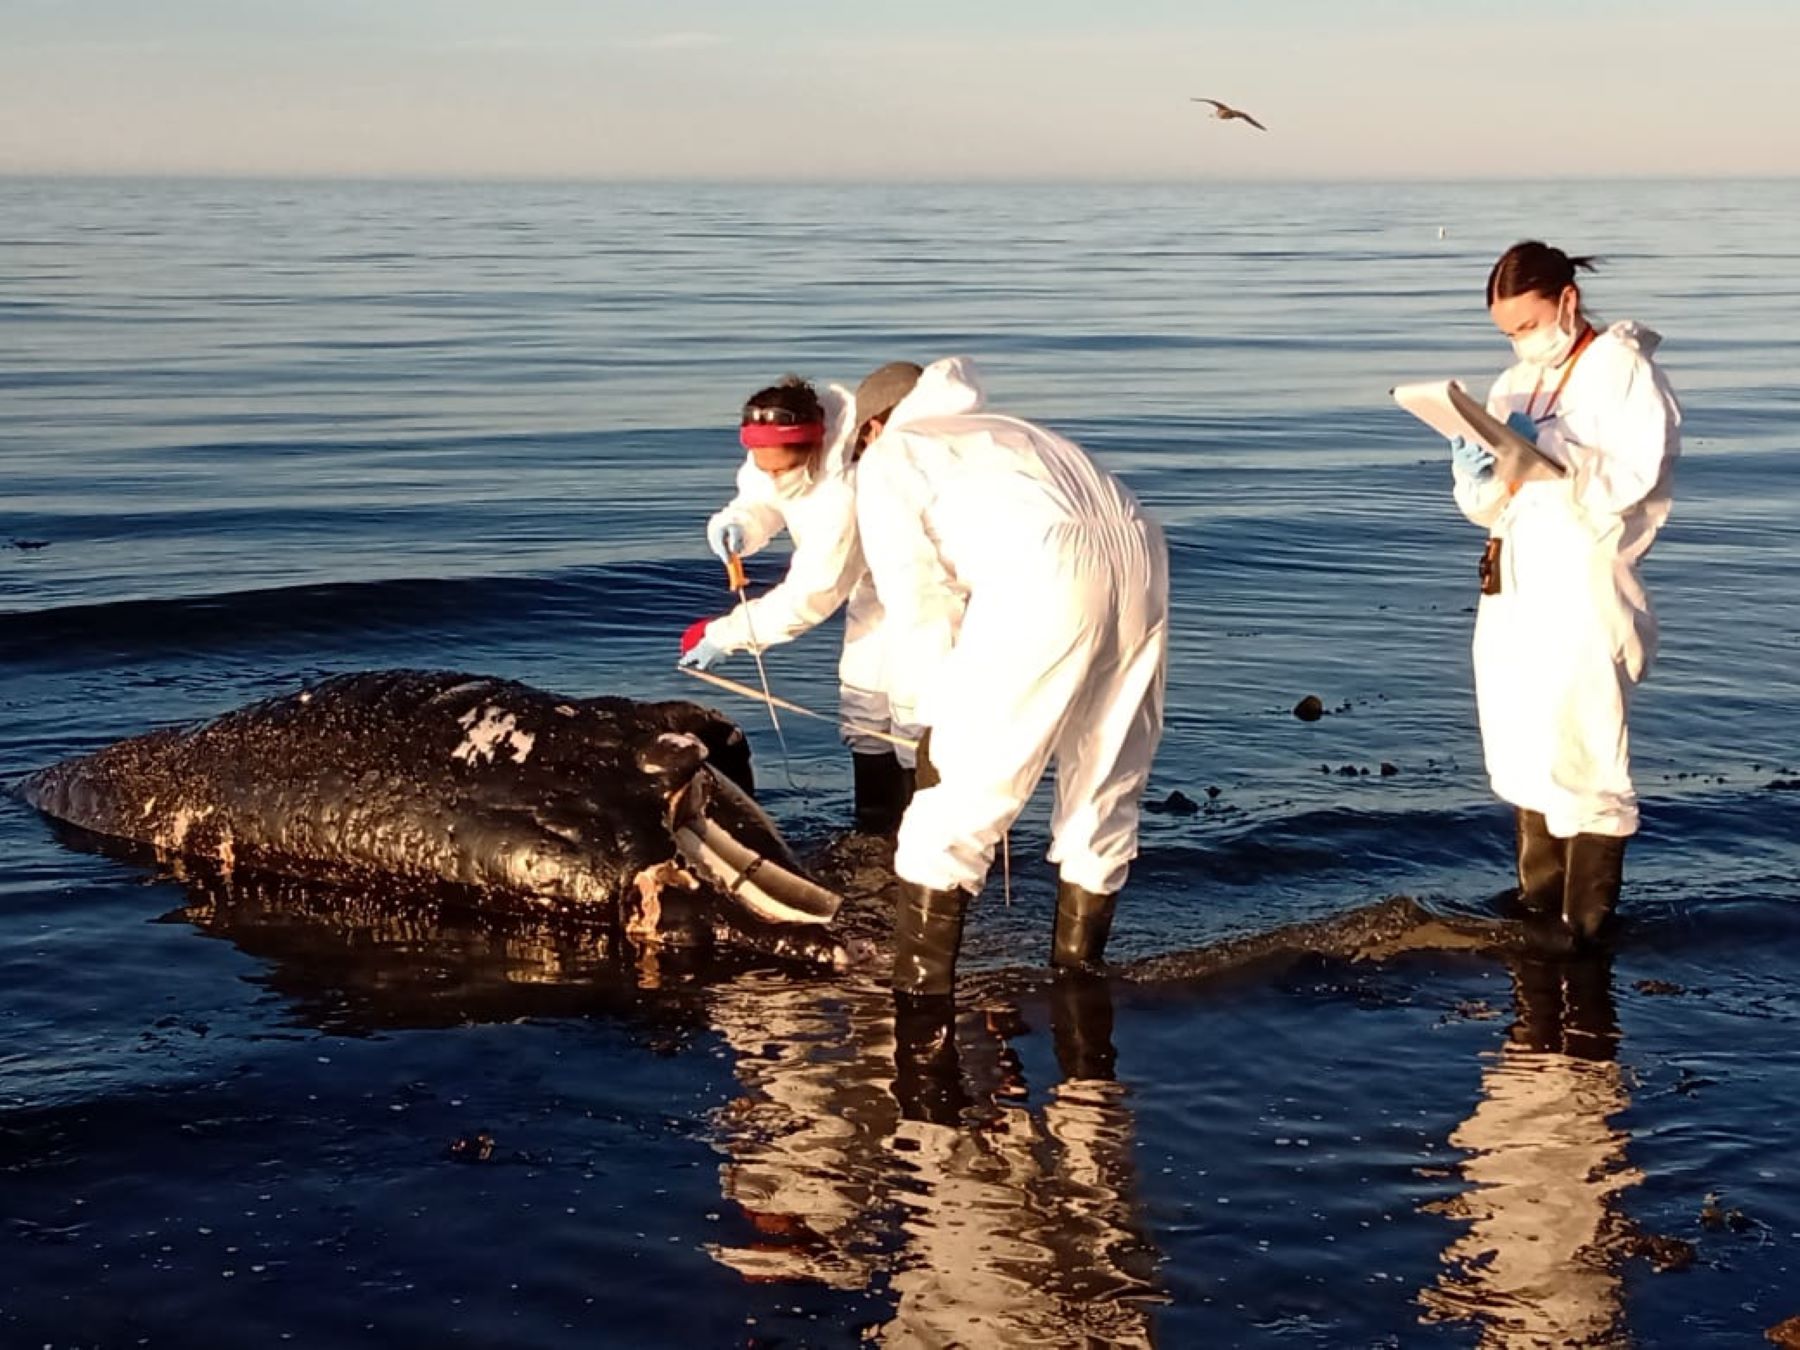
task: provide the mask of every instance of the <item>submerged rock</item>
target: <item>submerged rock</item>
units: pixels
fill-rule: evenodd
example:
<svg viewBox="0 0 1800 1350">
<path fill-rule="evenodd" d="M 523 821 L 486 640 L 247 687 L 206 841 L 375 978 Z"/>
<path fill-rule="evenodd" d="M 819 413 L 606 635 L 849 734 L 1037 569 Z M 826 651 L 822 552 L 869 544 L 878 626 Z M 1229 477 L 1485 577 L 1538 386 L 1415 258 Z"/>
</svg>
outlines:
<svg viewBox="0 0 1800 1350">
<path fill-rule="evenodd" d="M 1165 814 L 1187 816 L 1197 814 L 1200 809 L 1199 804 L 1179 790 L 1172 790 L 1168 796 L 1159 802 L 1145 802 L 1142 810 L 1154 814 Z M 1208 790 L 1209 796 L 1217 796 L 1218 790 L 1214 788 Z"/>
<path fill-rule="evenodd" d="M 1796 1315 L 1768 1329 L 1765 1333 L 1765 1338 L 1783 1350 L 1800 1350 L 1800 1315 Z"/>
</svg>

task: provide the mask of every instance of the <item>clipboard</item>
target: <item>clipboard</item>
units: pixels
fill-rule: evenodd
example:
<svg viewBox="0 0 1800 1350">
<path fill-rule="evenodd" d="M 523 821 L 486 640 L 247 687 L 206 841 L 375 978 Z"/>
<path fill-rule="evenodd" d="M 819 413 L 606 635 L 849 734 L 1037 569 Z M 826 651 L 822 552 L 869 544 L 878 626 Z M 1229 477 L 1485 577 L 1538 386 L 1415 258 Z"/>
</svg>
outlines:
<svg viewBox="0 0 1800 1350">
<path fill-rule="evenodd" d="M 1398 405 L 1446 437 L 1461 437 L 1479 442 L 1495 455 L 1497 468 L 1505 481 L 1517 482 L 1565 477 L 1565 468 L 1491 414 L 1469 394 L 1459 381 L 1453 379 L 1400 385 L 1389 390 Z"/>
</svg>

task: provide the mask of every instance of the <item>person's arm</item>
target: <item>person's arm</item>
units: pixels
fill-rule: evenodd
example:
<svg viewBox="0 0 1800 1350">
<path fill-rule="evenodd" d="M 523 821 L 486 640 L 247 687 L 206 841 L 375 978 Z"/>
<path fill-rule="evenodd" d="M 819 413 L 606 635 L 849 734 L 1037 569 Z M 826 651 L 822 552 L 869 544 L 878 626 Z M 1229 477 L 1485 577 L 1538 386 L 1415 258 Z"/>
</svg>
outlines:
<svg viewBox="0 0 1800 1350">
<path fill-rule="evenodd" d="M 1674 441 L 1679 414 L 1648 360 L 1634 351 L 1621 348 L 1591 354 L 1605 357 L 1605 363 L 1588 374 L 1591 385 L 1582 391 L 1583 403 L 1596 407 L 1594 445 L 1581 442 L 1561 418 L 1544 428 L 1539 443 L 1568 466 L 1567 480 L 1577 508 L 1597 535 L 1612 529 L 1618 517 L 1643 500 L 1660 480 Z"/>
<path fill-rule="evenodd" d="M 706 532 L 710 548 L 722 536 L 725 525 L 736 524 L 744 532 L 742 555 L 749 556 L 763 549 L 785 525 L 785 517 L 771 499 L 773 486 L 769 477 L 756 468 L 752 459 L 747 455 L 737 474 L 737 494 L 729 503 L 709 519 Z"/>
<path fill-rule="evenodd" d="M 1453 457 L 1453 488 L 1455 501 L 1462 512 L 1472 523 L 1485 528 L 1491 527 L 1503 511 L 1511 496 L 1508 485 L 1501 477 L 1490 455 L 1485 472 L 1477 476 Z M 1491 387 L 1486 406 L 1490 414 L 1503 421 L 1506 417 L 1510 376 L 1508 372 L 1502 374 Z"/>
<path fill-rule="evenodd" d="M 789 568 L 783 580 L 767 592 L 708 624 L 706 639 L 728 652 L 748 648 L 753 641 L 763 649 L 791 640 L 823 621 L 841 606 L 865 570 L 858 538 L 855 491 L 843 478 L 828 478 L 813 486 L 805 507 L 804 535 L 797 534 Z"/>
</svg>

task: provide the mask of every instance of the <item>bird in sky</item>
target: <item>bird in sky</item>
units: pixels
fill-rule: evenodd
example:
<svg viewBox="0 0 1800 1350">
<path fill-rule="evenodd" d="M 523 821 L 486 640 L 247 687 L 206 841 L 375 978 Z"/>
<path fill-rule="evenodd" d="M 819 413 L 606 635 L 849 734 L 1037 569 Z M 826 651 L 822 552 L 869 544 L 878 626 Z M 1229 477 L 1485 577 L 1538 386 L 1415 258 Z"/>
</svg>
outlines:
<svg viewBox="0 0 1800 1350">
<path fill-rule="evenodd" d="M 1248 113 L 1211 98 L 1195 97 L 1189 101 L 1201 102 L 1211 104 L 1216 110 L 1214 117 L 1220 120 L 1241 119 L 1260 130 L 1268 130 L 1264 125 Z"/>
</svg>

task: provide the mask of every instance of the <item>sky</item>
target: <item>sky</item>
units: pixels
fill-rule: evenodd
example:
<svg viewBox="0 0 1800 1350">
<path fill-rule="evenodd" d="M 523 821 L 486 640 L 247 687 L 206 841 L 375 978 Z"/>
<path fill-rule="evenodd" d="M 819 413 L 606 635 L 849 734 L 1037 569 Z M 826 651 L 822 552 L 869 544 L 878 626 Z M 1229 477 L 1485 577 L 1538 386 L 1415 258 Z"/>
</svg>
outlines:
<svg viewBox="0 0 1800 1350">
<path fill-rule="evenodd" d="M 659 0 L 0 0 L 0 174 L 184 174 L 451 178 L 909 181 L 1493 178 L 1800 175 L 1800 103 L 1789 91 L 1800 13 L 1794 0 L 1076 0 Z M 1214 120 L 1191 96 L 1217 97 L 1253 113 L 1269 130 Z"/>
</svg>

